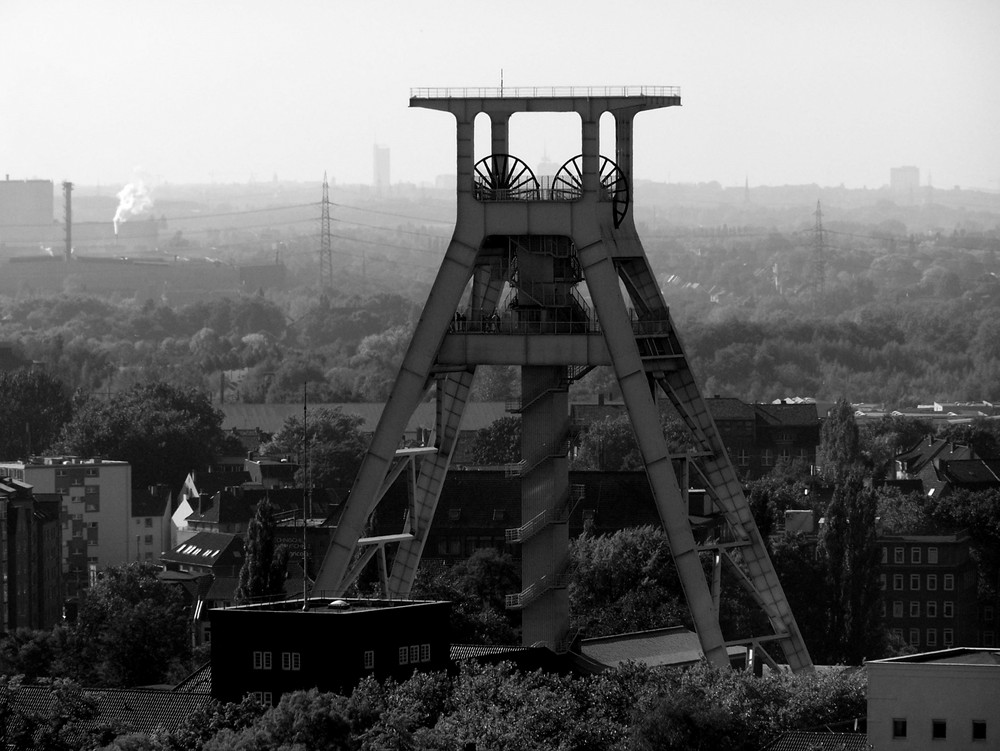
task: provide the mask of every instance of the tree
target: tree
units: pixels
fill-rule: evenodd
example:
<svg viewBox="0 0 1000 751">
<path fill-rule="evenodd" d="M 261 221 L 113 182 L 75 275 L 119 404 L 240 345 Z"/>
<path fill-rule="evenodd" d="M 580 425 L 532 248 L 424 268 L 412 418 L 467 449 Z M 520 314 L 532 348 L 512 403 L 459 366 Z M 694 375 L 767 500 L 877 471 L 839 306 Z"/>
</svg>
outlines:
<svg viewBox="0 0 1000 751">
<path fill-rule="evenodd" d="M 145 562 L 105 568 L 95 585 L 85 592 L 80 603 L 76 622 L 70 625 L 62 658 L 65 671 L 81 682 L 90 685 L 126 687 L 164 682 L 187 670 L 190 647 L 189 613 L 180 588 L 158 580 L 156 567 Z"/>
<path fill-rule="evenodd" d="M 577 453 L 574 463 L 576 468 L 610 471 L 639 469 L 643 467 L 643 462 L 628 413 L 615 417 L 608 417 L 591 423 L 580 436 Z M 682 453 L 693 446 L 690 433 L 680 420 L 661 415 L 661 428 L 671 453 Z"/>
<path fill-rule="evenodd" d="M 219 455 L 232 447 L 221 427 L 223 414 L 212 406 L 207 395 L 197 391 L 180 389 L 161 383 L 134 386 L 109 398 L 95 394 L 84 399 L 70 422 L 64 427 L 60 440 L 63 451 L 83 456 L 97 456 L 129 462 L 132 468 L 132 487 L 145 487 L 162 483 L 177 488 L 191 471 L 204 469 Z"/>
<path fill-rule="evenodd" d="M 285 546 L 275 546 L 275 523 L 273 506 L 266 497 L 258 505 L 254 515 L 249 524 L 244 549 L 244 561 L 239 573 L 237 589 L 235 595 L 237 603 L 245 603 L 282 594 L 286 573 L 289 552 Z"/>
<path fill-rule="evenodd" d="M 488 426 L 477 431 L 471 451 L 473 463 L 480 465 L 497 465 L 515 463 L 521 459 L 521 418 L 517 416 L 507 416 L 496 420 Z"/>
<path fill-rule="evenodd" d="M 646 526 L 621 530 L 609 535 L 580 537 L 570 542 L 571 576 L 569 591 L 571 616 L 574 625 L 585 630 L 589 637 L 668 626 L 690 621 L 665 533 L 659 528 Z"/>
<path fill-rule="evenodd" d="M 364 422 L 362 417 L 345 413 L 339 408 L 324 408 L 309 411 L 306 419 L 308 443 L 308 481 L 310 486 L 327 488 L 349 485 L 356 475 L 368 446 L 369 438 L 360 429 Z M 304 445 L 302 419 L 297 417 L 289 417 L 271 441 L 261 447 L 263 454 L 302 456 Z M 297 480 L 304 485 L 307 468 L 301 465 L 297 473 Z"/>
<path fill-rule="evenodd" d="M 65 385 L 58 379 L 39 369 L 22 369 L 11 371 L 0 371 L 0 403 L 3 407 L 4 414 L 0 424 L 0 459 L 26 458 L 32 453 L 39 453 L 49 448 L 56 440 L 64 424 L 71 418 L 72 406 Z"/>
<path fill-rule="evenodd" d="M 919 440 L 933 432 L 930 423 L 922 419 L 887 415 L 874 422 L 868 422 L 859 429 L 860 449 L 873 469 L 873 475 L 877 477 L 885 477 L 891 468 L 891 464 L 898 450 L 910 448 Z"/>
<path fill-rule="evenodd" d="M 821 468 L 823 475 L 832 482 L 838 482 L 859 466 L 861 459 L 860 437 L 852 406 L 845 398 L 841 398 L 836 403 L 823 423 L 821 429 L 820 445 L 817 452 L 817 463 Z"/>
<path fill-rule="evenodd" d="M 878 577 L 879 547 L 876 542 L 878 494 L 865 484 L 862 477 L 855 473 L 836 486 L 826 513 L 826 524 L 820 536 L 820 551 L 826 560 L 830 593 L 829 633 L 840 636 L 837 658 L 851 664 L 860 664 L 864 658 L 882 654 L 883 642 L 878 607 L 881 596 Z"/>
</svg>

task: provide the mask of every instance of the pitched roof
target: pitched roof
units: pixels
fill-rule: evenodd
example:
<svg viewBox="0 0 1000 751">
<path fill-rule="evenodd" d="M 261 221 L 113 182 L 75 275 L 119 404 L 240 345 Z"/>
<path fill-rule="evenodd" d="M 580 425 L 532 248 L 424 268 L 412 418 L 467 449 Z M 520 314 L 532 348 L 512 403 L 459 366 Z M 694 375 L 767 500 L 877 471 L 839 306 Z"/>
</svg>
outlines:
<svg viewBox="0 0 1000 751">
<path fill-rule="evenodd" d="M 765 747 L 765 751 L 867 751 L 871 748 L 865 733 L 847 733 L 788 731 Z"/>
<path fill-rule="evenodd" d="M 704 400 L 714 420 L 753 420 L 755 416 L 753 407 L 736 398 L 722 397 L 715 397 Z"/>
<path fill-rule="evenodd" d="M 135 517 L 155 517 L 164 516 L 170 505 L 171 493 L 168 487 L 157 487 L 151 492 L 149 488 L 133 489 L 131 515 Z"/>
<path fill-rule="evenodd" d="M 628 662 L 651 666 L 676 666 L 696 663 L 704 657 L 697 634 L 681 626 L 680 626 L 580 640 L 580 651 L 587 657 L 608 666 L 615 666 Z M 731 657 L 746 654 L 742 647 L 728 647 Z"/>
<path fill-rule="evenodd" d="M 232 534 L 201 531 L 161 556 L 164 562 L 210 567 L 220 564 L 233 564 L 236 558 L 242 558 L 243 542 L 239 536 Z"/>
<path fill-rule="evenodd" d="M 774 426 L 818 426 L 819 420 L 816 405 L 807 403 L 787 404 L 788 403 L 774 404 L 755 403 L 753 408 L 757 416 L 766 424 Z"/>
<path fill-rule="evenodd" d="M 104 724 L 122 725 L 133 732 L 151 733 L 159 728 L 171 730 L 180 725 L 190 714 L 211 700 L 205 693 L 175 692 L 158 689 L 138 689 L 89 688 L 83 690 L 84 695 L 96 703 L 98 713 L 92 722 L 93 726 Z M 44 685 L 23 685 L 13 694 L 13 703 L 17 712 L 44 715 L 52 711 L 52 687 Z"/>
<path fill-rule="evenodd" d="M 224 414 L 223 430 L 257 428 L 272 434 L 280 431 L 289 417 L 301 418 L 303 406 L 295 404 L 225 404 L 220 407 Z M 496 420 L 506 415 L 505 402 L 470 402 L 466 405 L 462 421 L 462 431 L 476 430 L 486 427 Z M 374 432 L 384 408 L 384 402 L 360 402 L 356 403 L 335 403 L 309 404 L 309 410 L 324 408 L 339 409 L 345 414 L 356 415 L 363 419 L 361 430 L 368 433 Z M 436 404 L 432 402 L 421 402 L 407 423 L 406 432 L 412 432 L 419 428 L 432 428 L 436 421 Z"/>
</svg>

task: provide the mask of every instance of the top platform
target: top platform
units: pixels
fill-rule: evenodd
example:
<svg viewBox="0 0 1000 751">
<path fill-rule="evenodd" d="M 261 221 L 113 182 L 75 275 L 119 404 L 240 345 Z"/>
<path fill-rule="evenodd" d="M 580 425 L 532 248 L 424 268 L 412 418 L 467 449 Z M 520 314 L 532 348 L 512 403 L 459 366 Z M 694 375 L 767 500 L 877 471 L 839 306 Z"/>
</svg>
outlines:
<svg viewBox="0 0 1000 751">
<path fill-rule="evenodd" d="M 599 98 L 611 98 L 680 97 L 681 93 L 679 86 L 607 86 L 603 87 L 550 87 L 452 88 L 413 88 L 410 92 L 410 99 L 492 99 L 507 98 L 518 99 L 535 98 L 558 99 Z"/>
<path fill-rule="evenodd" d="M 410 93 L 410 106 L 447 111 L 469 117 L 471 112 L 569 112 L 592 113 L 613 110 L 630 110 L 634 111 L 681 105 L 679 86 L 629 86 L 575 87 L 434 88 L 413 88 Z"/>
</svg>

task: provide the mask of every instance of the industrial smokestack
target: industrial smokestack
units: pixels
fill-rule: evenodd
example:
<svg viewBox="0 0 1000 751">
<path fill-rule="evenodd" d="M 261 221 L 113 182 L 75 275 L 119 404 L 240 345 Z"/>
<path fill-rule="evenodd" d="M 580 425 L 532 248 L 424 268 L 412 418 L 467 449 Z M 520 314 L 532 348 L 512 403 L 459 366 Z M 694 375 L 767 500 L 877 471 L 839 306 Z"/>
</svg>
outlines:
<svg viewBox="0 0 1000 751">
<path fill-rule="evenodd" d="M 67 262 L 71 260 L 72 252 L 72 203 L 71 196 L 73 188 L 73 183 L 65 180 L 62 184 L 64 194 L 65 210 L 65 259 Z"/>
</svg>

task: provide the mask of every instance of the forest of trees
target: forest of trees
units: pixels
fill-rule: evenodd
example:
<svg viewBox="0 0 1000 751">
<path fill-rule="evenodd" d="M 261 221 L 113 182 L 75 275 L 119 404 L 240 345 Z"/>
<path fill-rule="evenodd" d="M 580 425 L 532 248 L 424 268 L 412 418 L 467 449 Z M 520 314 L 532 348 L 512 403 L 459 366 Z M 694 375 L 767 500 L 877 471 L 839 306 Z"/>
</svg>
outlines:
<svg viewBox="0 0 1000 751">
<path fill-rule="evenodd" d="M 885 201 L 869 206 L 823 206 L 829 221 L 824 236 L 822 285 L 817 280 L 811 206 L 772 209 L 743 204 L 700 210 L 679 206 L 641 221 L 640 234 L 704 391 L 758 402 L 793 395 L 883 402 L 892 407 L 930 401 L 991 399 L 1000 376 L 1000 227 L 996 213 L 963 211 L 930 204 L 906 207 Z M 215 401 L 276 402 L 300 400 L 302 381 L 308 380 L 314 401 L 375 401 L 385 399 L 427 291 L 426 283 L 411 283 L 441 257 L 441 230 L 404 219 L 395 226 L 372 227 L 370 256 L 385 255 L 385 266 L 368 269 L 365 284 L 346 266 L 331 290 L 317 290 L 313 255 L 296 256 L 292 288 L 175 306 L 161 300 L 103 299 L 81 293 L 0 297 L 0 342 L 11 342 L 23 358 L 42 363 L 71 390 L 114 392 L 140 381 L 163 380 L 208 391 Z M 480 368 L 475 396 L 502 400 L 518 390 L 509 368 Z M 575 387 L 581 395 L 609 390 L 614 380 L 600 369 Z M 684 221 L 719 221 L 717 226 L 685 226 Z M 266 240 L 279 239 L 281 230 L 268 231 Z M 414 264 L 409 282 L 404 282 L 407 263 Z"/>
</svg>

